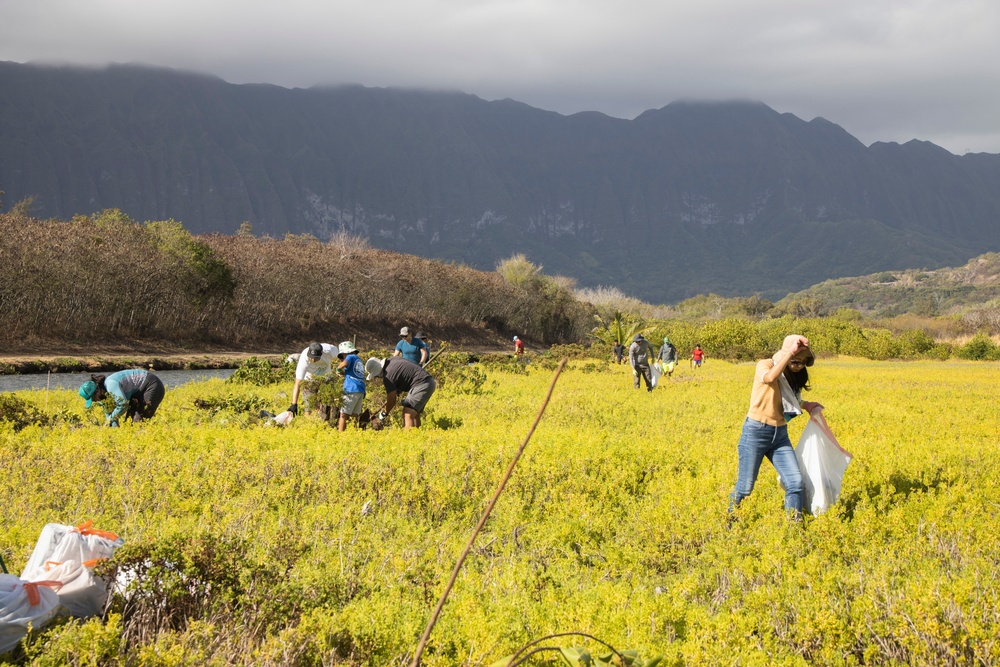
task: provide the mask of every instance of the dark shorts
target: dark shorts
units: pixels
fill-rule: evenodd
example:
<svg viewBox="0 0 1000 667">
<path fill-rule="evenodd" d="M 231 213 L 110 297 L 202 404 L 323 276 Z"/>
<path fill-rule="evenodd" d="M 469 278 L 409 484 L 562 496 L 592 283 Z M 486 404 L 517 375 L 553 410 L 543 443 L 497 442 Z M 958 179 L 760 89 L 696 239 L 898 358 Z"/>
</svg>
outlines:
<svg viewBox="0 0 1000 667">
<path fill-rule="evenodd" d="M 411 409 L 419 413 L 422 413 L 428 401 L 436 389 L 436 382 L 432 377 L 427 381 L 412 387 L 402 402 L 403 407 Z"/>
<path fill-rule="evenodd" d="M 148 373 L 139 390 L 130 400 L 126 418 L 131 418 L 133 422 L 139 422 L 153 417 L 165 395 L 165 388 L 161 380 L 152 373 Z"/>
</svg>

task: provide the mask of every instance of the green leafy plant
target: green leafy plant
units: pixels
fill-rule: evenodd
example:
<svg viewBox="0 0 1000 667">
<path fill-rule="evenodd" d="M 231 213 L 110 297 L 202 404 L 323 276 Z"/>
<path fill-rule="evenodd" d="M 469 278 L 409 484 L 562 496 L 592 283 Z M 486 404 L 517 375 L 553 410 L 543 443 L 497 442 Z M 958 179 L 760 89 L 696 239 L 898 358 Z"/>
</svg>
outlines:
<svg viewBox="0 0 1000 667">
<path fill-rule="evenodd" d="M 613 346 L 617 340 L 627 347 L 637 333 L 646 336 L 653 330 L 653 326 L 639 317 L 619 311 L 616 311 L 611 318 L 606 320 L 598 315 L 594 315 L 599 325 L 591 330 L 591 335 L 607 345 Z"/>
<path fill-rule="evenodd" d="M 288 381 L 294 379 L 295 365 L 289 362 L 283 362 L 279 366 L 275 366 L 268 360 L 253 356 L 245 360 L 226 381 L 233 384 L 248 384 L 258 386 L 265 386 Z"/>
<path fill-rule="evenodd" d="M 217 396 L 205 398 L 196 398 L 193 403 L 197 408 L 208 411 L 213 414 L 223 411 L 227 411 L 235 413 L 258 413 L 269 406 L 269 402 L 262 398 L 252 395 L 248 396 L 234 393 L 228 393 L 223 396 Z"/>
<path fill-rule="evenodd" d="M 47 414 L 41 411 L 33 404 L 13 394 L 5 393 L 0 393 L 0 423 L 6 422 L 12 425 L 15 431 L 19 431 L 32 424 L 47 425 L 52 422 L 52 418 Z"/>
</svg>

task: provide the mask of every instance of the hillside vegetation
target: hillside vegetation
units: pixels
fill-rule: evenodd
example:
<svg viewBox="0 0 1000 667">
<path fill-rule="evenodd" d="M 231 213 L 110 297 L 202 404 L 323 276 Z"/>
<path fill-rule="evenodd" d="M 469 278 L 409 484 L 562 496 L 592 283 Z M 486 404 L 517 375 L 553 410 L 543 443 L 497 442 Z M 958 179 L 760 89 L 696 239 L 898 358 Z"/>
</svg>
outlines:
<svg viewBox="0 0 1000 667">
<path fill-rule="evenodd" d="M 711 357 L 743 360 L 770 356 L 790 330 L 811 336 L 816 352 L 873 358 L 995 359 L 1000 356 L 994 337 L 1000 333 L 1000 311 L 996 303 L 998 254 L 987 254 L 958 269 L 898 273 L 832 281 L 773 303 L 759 296 L 727 299 L 714 294 L 701 295 L 672 306 L 647 304 L 611 288 L 575 291 L 572 279 L 547 276 L 523 255 L 513 255 L 489 272 L 369 247 L 362 239 L 342 234 L 324 243 L 310 236 L 254 237 L 247 228 L 235 235 L 193 236 L 174 220 L 137 223 L 115 209 L 65 222 L 36 220 L 17 208 L 0 216 L 0 340 L 6 351 L 120 346 L 293 352 L 312 339 L 335 341 L 351 338 L 368 350 L 393 343 L 402 324 L 425 330 L 432 338 L 476 350 L 505 348 L 515 333 L 537 348 L 570 343 L 594 344 L 608 354 L 616 339 L 627 343 L 640 331 L 657 345 L 669 335 L 684 358 L 698 342 Z M 929 314 L 920 306 L 934 298 L 943 312 Z M 880 311 L 873 306 L 882 298 L 888 306 Z M 916 313 L 903 311 L 912 303 Z"/>
<path fill-rule="evenodd" d="M 579 340 L 591 326 L 588 307 L 574 299 L 568 287 L 528 266 L 528 270 L 515 270 L 522 263 L 512 259 L 507 276 L 373 248 L 353 237 L 339 236 L 326 243 L 309 236 L 289 236 L 283 239 L 259 238 L 250 234 L 193 236 L 174 220 L 137 223 L 116 209 L 66 222 L 36 220 L 16 211 L 0 215 L 0 342 L 9 350 L 62 342 L 97 345 L 122 340 L 165 342 L 185 346 L 214 345 L 243 349 L 303 344 L 312 339 L 335 341 L 356 337 L 359 344 L 373 345 L 395 339 L 401 324 L 427 330 L 436 340 L 454 338 L 491 345 L 513 333 L 547 344 Z"/>
<path fill-rule="evenodd" d="M 817 299 L 824 310 L 832 312 L 840 308 L 852 308 L 864 315 L 878 317 L 891 317 L 907 313 L 924 316 L 933 316 L 980 311 L 970 319 L 978 317 L 986 324 L 990 324 L 990 308 L 995 316 L 1000 313 L 1000 253 L 987 253 L 973 258 L 962 267 L 932 270 L 914 269 L 880 272 L 864 276 L 839 278 L 825 281 L 811 287 L 807 290 L 789 295 L 777 305 L 791 305 L 806 299 Z M 992 322 L 993 326 L 1000 324 L 998 319 Z"/>
</svg>

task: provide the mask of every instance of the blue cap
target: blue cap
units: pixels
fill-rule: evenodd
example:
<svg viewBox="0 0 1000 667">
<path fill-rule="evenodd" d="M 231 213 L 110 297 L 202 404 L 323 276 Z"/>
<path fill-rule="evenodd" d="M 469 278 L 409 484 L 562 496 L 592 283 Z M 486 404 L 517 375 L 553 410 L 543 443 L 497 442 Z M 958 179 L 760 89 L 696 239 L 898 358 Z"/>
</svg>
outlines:
<svg viewBox="0 0 1000 667">
<path fill-rule="evenodd" d="M 85 399 L 85 405 L 88 410 L 92 407 L 93 397 L 98 387 L 94 381 L 86 381 L 80 388 L 78 392 L 81 397 Z"/>
</svg>

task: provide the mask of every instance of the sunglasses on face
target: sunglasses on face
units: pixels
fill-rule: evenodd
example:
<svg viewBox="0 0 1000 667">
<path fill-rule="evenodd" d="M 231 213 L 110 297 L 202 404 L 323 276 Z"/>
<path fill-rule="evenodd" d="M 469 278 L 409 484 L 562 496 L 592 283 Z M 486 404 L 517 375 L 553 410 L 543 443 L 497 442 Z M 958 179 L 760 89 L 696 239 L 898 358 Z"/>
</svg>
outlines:
<svg viewBox="0 0 1000 667">
<path fill-rule="evenodd" d="M 798 360 L 792 359 L 794 360 L 790 360 L 788 365 L 790 366 L 805 367 L 805 364 L 806 365 L 804 361 Z"/>
</svg>

